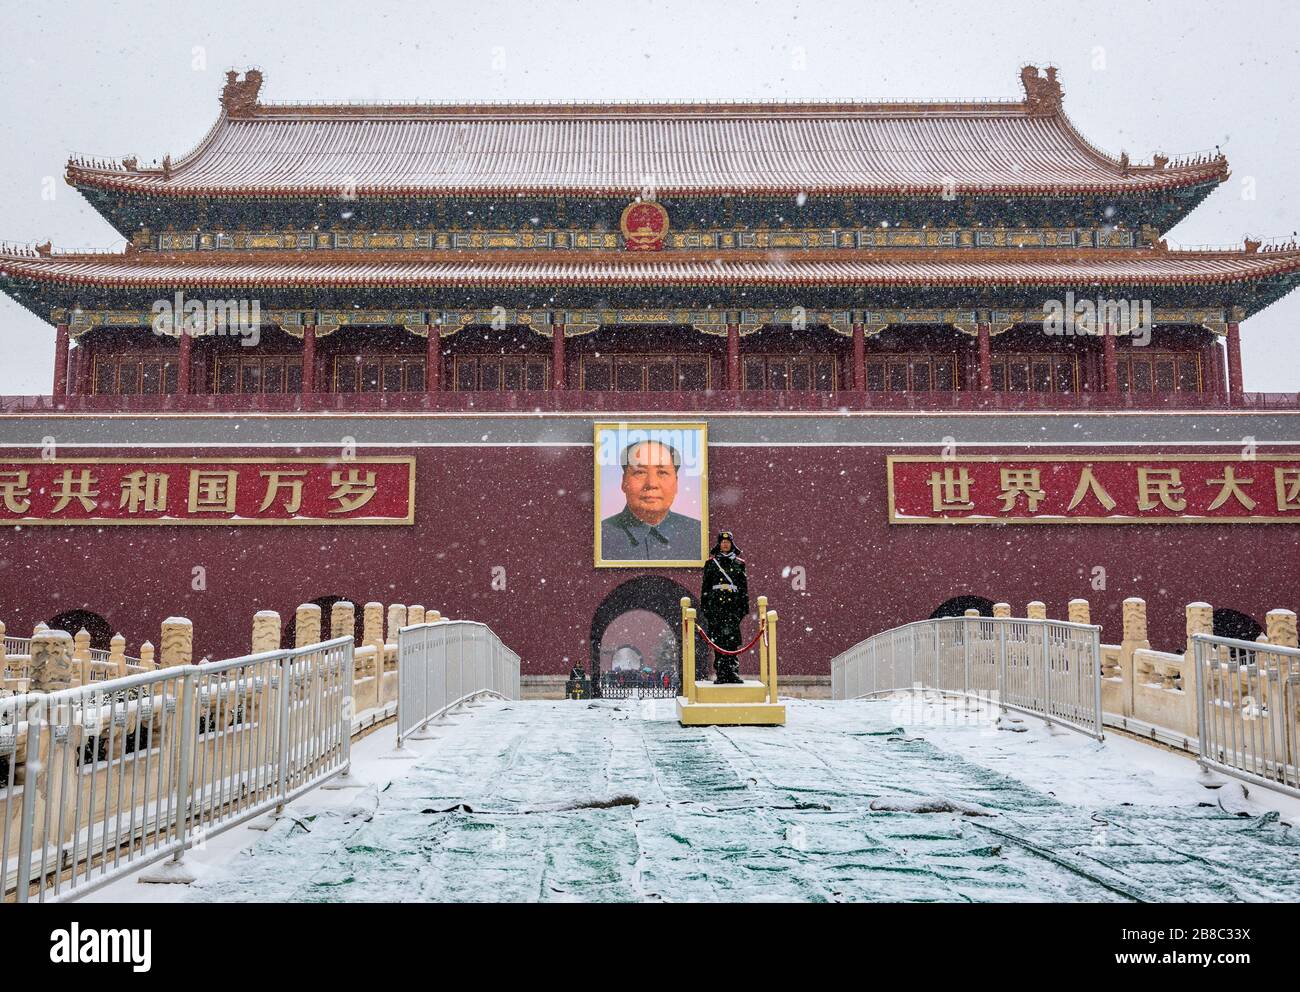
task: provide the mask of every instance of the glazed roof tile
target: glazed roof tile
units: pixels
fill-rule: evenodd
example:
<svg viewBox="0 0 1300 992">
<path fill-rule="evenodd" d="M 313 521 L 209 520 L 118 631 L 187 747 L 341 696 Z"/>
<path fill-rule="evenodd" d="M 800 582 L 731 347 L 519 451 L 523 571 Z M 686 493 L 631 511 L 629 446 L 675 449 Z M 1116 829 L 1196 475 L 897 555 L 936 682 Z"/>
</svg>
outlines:
<svg viewBox="0 0 1300 992">
<path fill-rule="evenodd" d="M 1221 155 L 1138 167 L 1101 153 L 1077 132 L 1061 110 L 1059 86 L 1035 76 L 1027 80 L 1024 102 L 978 103 L 860 103 L 324 106 L 257 103 L 261 81 L 234 81 L 231 73 L 220 118 L 197 149 L 163 169 L 73 160 L 67 168 L 70 183 L 139 194 L 183 196 L 393 196 L 635 195 L 651 186 L 659 197 L 706 195 L 1102 194 L 1148 191 L 1223 181 L 1228 165 Z"/>
</svg>

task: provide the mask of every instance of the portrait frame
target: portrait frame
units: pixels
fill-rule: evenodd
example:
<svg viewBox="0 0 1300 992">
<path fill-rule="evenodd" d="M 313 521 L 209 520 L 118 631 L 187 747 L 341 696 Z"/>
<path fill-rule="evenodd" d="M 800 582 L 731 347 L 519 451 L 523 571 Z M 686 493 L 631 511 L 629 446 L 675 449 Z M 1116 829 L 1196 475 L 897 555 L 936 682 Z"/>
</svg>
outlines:
<svg viewBox="0 0 1300 992">
<path fill-rule="evenodd" d="M 701 568 L 708 556 L 708 423 L 697 421 L 628 421 L 594 422 L 593 427 L 593 458 L 594 568 Z M 612 481 L 622 477 L 621 462 L 617 460 L 627 445 L 661 439 L 678 449 L 682 462 L 678 470 L 679 480 L 692 480 L 683 492 L 681 482 L 672 506 L 684 507 L 685 511 L 673 510 L 674 515 L 694 522 L 694 512 L 698 500 L 699 548 L 691 539 L 691 550 L 698 555 L 660 559 L 608 557 L 612 549 L 603 545 L 602 527 L 614 517 L 628 510 L 626 498 Z"/>
</svg>

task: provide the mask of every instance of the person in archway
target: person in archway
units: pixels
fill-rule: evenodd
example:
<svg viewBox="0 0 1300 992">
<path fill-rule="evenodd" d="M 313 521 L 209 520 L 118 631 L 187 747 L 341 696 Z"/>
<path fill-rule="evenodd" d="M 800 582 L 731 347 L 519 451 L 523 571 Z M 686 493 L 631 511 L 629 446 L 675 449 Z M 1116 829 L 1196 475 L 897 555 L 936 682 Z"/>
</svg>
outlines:
<svg viewBox="0 0 1300 992">
<path fill-rule="evenodd" d="M 704 566 L 700 602 L 705 631 L 716 646 L 733 651 L 741 647 L 740 625 L 750 608 L 745 565 L 730 531 L 721 531 Z M 714 651 L 715 684 L 741 684 L 743 680 L 740 675 L 738 657 Z"/>
</svg>

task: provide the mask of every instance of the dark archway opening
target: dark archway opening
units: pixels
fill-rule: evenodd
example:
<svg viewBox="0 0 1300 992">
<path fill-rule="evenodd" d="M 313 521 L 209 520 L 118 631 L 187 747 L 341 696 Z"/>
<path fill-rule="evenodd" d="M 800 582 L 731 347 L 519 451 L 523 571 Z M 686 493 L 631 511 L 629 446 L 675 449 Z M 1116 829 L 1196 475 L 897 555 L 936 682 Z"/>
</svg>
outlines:
<svg viewBox="0 0 1300 992">
<path fill-rule="evenodd" d="M 602 645 L 607 630 L 626 614 L 644 611 L 654 614 L 662 620 L 676 643 L 681 624 L 681 597 L 688 596 L 694 601 L 694 595 L 679 583 L 661 576 L 642 576 L 623 583 L 609 593 L 598 607 L 593 616 L 590 631 L 589 673 L 594 687 L 600 686 L 602 667 Z M 675 674 L 676 684 L 680 685 L 680 649 L 674 651 L 673 670 Z"/>
<path fill-rule="evenodd" d="M 364 604 L 359 604 L 345 596 L 335 595 L 327 595 L 307 601 L 320 607 L 322 615 L 321 620 L 321 633 L 324 640 L 330 639 L 331 619 L 331 611 L 334 604 L 343 601 L 353 602 L 355 611 L 353 636 L 355 642 L 360 642 L 364 621 Z M 295 646 L 296 632 L 296 604 L 282 627 L 281 648 L 287 648 Z"/>
<path fill-rule="evenodd" d="M 964 616 L 967 610 L 974 609 L 982 616 L 992 617 L 994 601 L 983 597 L 972 595 L 963 595 L 948 599 L 938 606 L 930 615 L 930 619 Z"/>
<path fill-rule="evenodd" d="M 1241 612 L 1226 608 L 1213 609 L 1213 635 L 1247 641 L 1255 641 L 1258 636 L 1264 632 L 1264 628 L 1251 617 Z"/>
<path fill-rule="evenodd" d="M 63 630 L 74 636 L 84 627 L 90 635 L 90 645 L 92 649 L 108 651 L 111 647 L 111 640 L 116 632 L 103 616 L 88 610 L 78 609 L 64 612 L 46 621 L 46 625 L 51 629 Z"/>
</svg>

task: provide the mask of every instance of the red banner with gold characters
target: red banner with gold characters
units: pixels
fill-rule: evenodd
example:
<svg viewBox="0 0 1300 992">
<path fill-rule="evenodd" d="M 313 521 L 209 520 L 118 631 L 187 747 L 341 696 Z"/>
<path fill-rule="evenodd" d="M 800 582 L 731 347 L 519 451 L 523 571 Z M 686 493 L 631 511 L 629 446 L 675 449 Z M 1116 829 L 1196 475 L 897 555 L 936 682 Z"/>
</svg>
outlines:
<svg viewBox="0 0 1300 992">
<path fill-rule="evenodd" d="M 901 524 L 958 524 L 1285 523 L 1300 524 L 1300 456 L 1261 456 L 1250 459 L 1228 455 L 1130 455 L 1096 456 L 1061 455 L 1049 458 L 888 456 L 889 522 Z"/>
<path fill-rule="evenodd" d="M 397 457 L 317 458 L 113 458 L 0 460 L 0 524 L 33 525 L 378 525 L 411 524 L 414 520 L 414 458 Z"/>
</svg>

